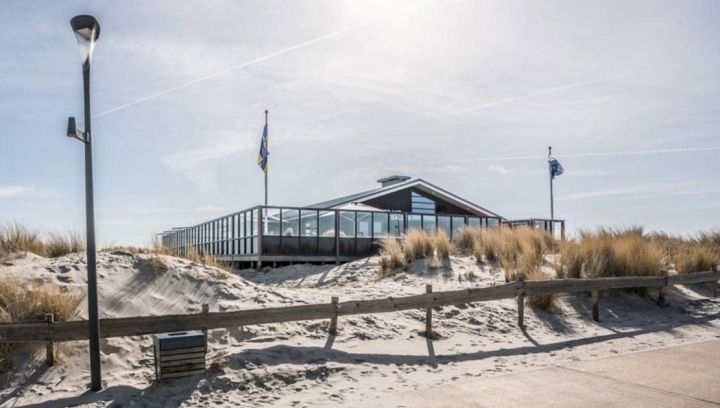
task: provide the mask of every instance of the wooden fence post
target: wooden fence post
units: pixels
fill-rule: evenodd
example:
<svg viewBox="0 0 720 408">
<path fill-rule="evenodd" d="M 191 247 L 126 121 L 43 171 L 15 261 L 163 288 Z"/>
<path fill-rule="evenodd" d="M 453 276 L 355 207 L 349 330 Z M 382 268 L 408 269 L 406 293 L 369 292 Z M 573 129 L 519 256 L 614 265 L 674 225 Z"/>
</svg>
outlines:
<svg viewBox="0 0 720 408">
<path fill-rule="evenodd" d="M 599 322 L 599 290 L 592 290 L 591 292 L 592 304 L 592 315 L 593 319 L 595 322 Z"/>
<path fill-rule="evenodd" d="M 207 304 L 202 304 L 201 314 L 206 315 L 209 313 L 209 305 Z M 208 330 L 207 328 L 204 328 L 203 331 L 204 334 L 207 339 Z"/>
<path fill-rule="evenodd" d="M 46 364 L 49 366 L 54 366 L 54 345 L 53 341 L 54 319 L 54 314 L 45 314 L 45 320 L 48 324 L 49 339 L 46 345 Z"/>
<path fill-rule="evenodd" d="M 339 301 L 339 297 L 335 296 L 331 297 L 331 302 L 334 306 L 334 310 L 332 318 L 331 318 L 329 330 L 328 330 L 331 335 L 336 335 L 337 333 L 337 318 L 338 314 L 337 309 L 337 305 Z"/>
<path fill-rule="evenodd" d="M 427 338 L 432 338 L 433 334 L 432 333 L 432 307 L 428 305 L 426 308 L 426 325 L 425 334 Z M 426 288 L 426 293 L 428 294 L 432 293 L 432 285 L 427 283 Z"/>
<path fill-rule="evenodd" d="M 517 297 L 518 319 L 518 325 L 522 330 L 524 327 L 524 314 L 525 292 L 525 284 L 524 277 L 520 277 L 519 280 L 521 284 L 520 292 Z"/>
</svg>

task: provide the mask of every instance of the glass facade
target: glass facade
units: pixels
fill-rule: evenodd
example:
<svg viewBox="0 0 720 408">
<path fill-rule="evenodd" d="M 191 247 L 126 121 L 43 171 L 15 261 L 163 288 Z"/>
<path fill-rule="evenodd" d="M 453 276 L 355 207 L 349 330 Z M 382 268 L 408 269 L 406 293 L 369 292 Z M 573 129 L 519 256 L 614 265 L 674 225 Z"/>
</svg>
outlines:
<svg viewBox="0 0 720 408">
<path fill-rule="evenodd" d="M 399 237 L 409 229 L 422 229 L 431 233 L 441 229 L 453 238 L 464 226 L 498 228 L 501 223 L 500 218 L 436 214 L 432 213 L 407 213 L 388 211 L 364 211 L 302 208 L 256 207 L 188 228 L 175 230 L 162 235 L 163 244 L 183 255 L 191 250 L 218 256 L 222 259 L 238 259 L 222 257 L 239 256 L 256 256 L 260 254 L 288 256 L 357 257 L 370 255 L 376 251 L 380 239 L 390 236 Z M 512 225 L 527 225 L 546 230 L 555 226 L 557 231 L 562 231 L 562 221 L 538 220 L 515 221 Z M 428 201 L 418 200 L 416 204 L 429 206 Z M 424 212 L 430 208 L 421 208 Z"/>
</svg>

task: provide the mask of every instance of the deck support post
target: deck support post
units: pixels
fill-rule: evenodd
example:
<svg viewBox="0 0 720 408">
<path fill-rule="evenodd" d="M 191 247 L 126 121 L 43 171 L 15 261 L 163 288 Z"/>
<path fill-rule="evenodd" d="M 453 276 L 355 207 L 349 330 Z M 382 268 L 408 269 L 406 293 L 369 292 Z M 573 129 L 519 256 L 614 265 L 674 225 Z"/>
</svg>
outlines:
<svg viewBox="0 0 720 408">
<path fill-rule="evenodd" d="M 426 308 L 426 322 L 425 335 L 428 339 L 433 337 L 432 324 L 432 308 L 429 304 Z M 432 284 L 427 284 L 426 287 L 426 293 L 431 295 L 432 291 Z"/>
<path fill-rule="evenodd" d="M 595 322 L 599 322 L 599 290 L 592 290 L 591 292 L 592 304 L 592 317 Z"/>
<path fill-rule="evenodd" d="M 333 315 L 331 318 L 330 324 L 328 332 L 332 335 L 337 335 L 337 325 L 338 307 L 339 297 L 335 296 L 334 296 L 332 297 L 331 298 L 331 303 L 334 307 L 334 310 Z"/>
<path fill-rule="evenodd" d="M 48 324 L 48 332 L 49 336 L 48 341 L 46 345 L 46 364 L 49 366 L 54 366 L 54 345 L 53 341 L 54 333 L 53 334 L 54 326 L 54 314 L 45 314 L 45 320 Z"/>
</svg>

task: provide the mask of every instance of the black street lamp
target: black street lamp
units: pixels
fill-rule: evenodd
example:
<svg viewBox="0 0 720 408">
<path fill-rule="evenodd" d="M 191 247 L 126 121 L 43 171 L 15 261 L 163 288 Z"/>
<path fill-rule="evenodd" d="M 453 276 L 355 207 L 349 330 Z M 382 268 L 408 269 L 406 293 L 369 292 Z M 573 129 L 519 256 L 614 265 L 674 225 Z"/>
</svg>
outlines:
<svg viewBox="0 0 720 408">
<path fill-rule="evenodd" d="M 90 98 L 90 68 L 93 49 L 99 37 L 100 31 L 100 25 L 94 17 L 87 15 L 79 15 L 71 19 L 71 26 L 75 34 L 79 46 L 82 60 L 84 99 L 84 121 L 85 131 L 81 132 L 76 129 L 74 116 L 69 118 L 68 123 L 67 136 L 78 139 L 85 144 L 85 172 L 87 257 L 88 309 L 89 345 L 91 380 L 91 390 L 98 391 L 102 389 L 101 378 L 101 369 L 99 343 L 99 318 L 98 307 L 94 213 L 92 161 Z"/>
</svg>

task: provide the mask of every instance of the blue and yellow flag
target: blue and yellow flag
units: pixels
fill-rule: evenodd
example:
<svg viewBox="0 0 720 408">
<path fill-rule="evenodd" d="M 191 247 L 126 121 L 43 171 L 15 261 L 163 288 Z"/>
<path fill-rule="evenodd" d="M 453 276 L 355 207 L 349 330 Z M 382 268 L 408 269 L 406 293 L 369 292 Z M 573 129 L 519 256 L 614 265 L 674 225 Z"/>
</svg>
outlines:
<svg viewBox="0 0 720 408">
<path fill-rule="evenodd" d="M 267 166 L 269 154 L 268 147 L 268 125 L 266 120 L 261 139 L 261 144 L 257 160 L 257 163 L 262 170 L 267 174 Z"/>
<path fill-rule="evenodd" d="M 551 178 L 553 179 L 558 176 L 563 174 L 564 173 L 564 169 L 562 165 L 556 159 L 551 157 L 549 160 L 549 166 Z"/>
</svg>

